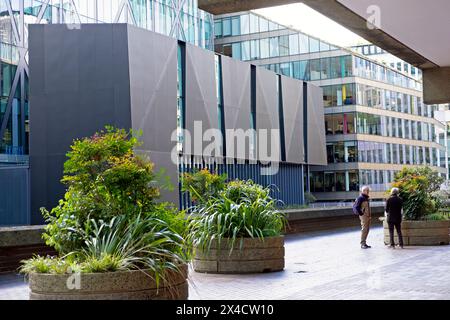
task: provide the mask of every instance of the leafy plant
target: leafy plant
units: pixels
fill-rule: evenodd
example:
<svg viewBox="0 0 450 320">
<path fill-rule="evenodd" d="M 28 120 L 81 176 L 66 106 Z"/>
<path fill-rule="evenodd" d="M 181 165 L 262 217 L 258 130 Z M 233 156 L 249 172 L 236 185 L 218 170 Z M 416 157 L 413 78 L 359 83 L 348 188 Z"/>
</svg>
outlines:
<svg viewBox="0 0 450 320">
<path fill-rule="evenodd" d="M 305 201 L 308 205 L 309 204 L 313 203 L 317 201 L 317 198 L 310 192 L 306 192 L 305 195 Z"/>
<path fill-rule="evenodd" d="M 203 204 L 196 206 L 195 215 L 191 216 L 189 228 L 190 232 L 188 237 L 192 242 L 194 246 L 199 247 L 205 251 L 209 250 L 213 241 L 220 242 L 226 238 L 230 242 L 230 252 L 233 250 L 236 240 L 241 239 L 241 247 L 245 238 L 259 238 L 263 241 L 265 237 L 277 236 L 280 235 L 284 227 L 286 220 L 285 216 L 275 208 L 275 200 L 270 197 L 268 188 L 264 188 L 250 181 L 235 181 L 229 183 L 223 191 L 219 192 L 218 196 L 210 199 Z"/>
<path fill-rule="evenodd" d="M 434 171 L 428 167 L 406 168 L 406 167 L 399 171 L 395 176 L 392 186 L 400 189 L 400 196 L 403 200 L 403 205 L 404 215 L 406 220 L 420 220 L 425 219 L 429 215 L 436 213 L 440 207 L 441 203 L 436 193 L 439 189 L 444 180 L 437 171 Z"/>
<path fill-rule="evenodd" d="M 182 176 L 182 191 L 189 192 L 191 199 L 195 202 L 205 202 L 208 198 L 217 196 L 219 192 L 225 188 L 225 182 L 227 178 L 226 174 L 219 175 L 211 173 L 207 168 L 201 170 L 197 170 L 191 173 L 184 173 Z"/>
<path fill-rule="evenodd" d="M 180 265 L 186 263 L 191 259 L 192 245 L 185 238 L 188 230 L 184 213 L 177 210 L 173 204 L 156 202 L 160 192 L 157 181 L 159 176 L 153 173 L 153 165 L 149 160 L 134 153 L 134 148 L 139 146 L 138 135 L 133 132 L 106 127 L 106 131 L 102 131 L 91 137 L 75 141 L 67 155 L 62 182 L 68 186 L 65 196 L 51 212 L 42 208 L 42 212 L 48 223 L 43 236 L 47 243 L 58 251 L 60 257 L 35 257 L 24 262 L 21 271 L 25 273 L 37 272 L 42 273 L 68 273 L 72 270 L 83 272 L 108 272 L 138 269 L 146 269 L 151 270 L 158 284 L 168 268 L 177 271 Z"/>
<path fill-rule="evenodd" d="M 51 256 L 44 257 L 38 256 L 34 256 L 33 258 L 26 260 L 22 261 L 22 264 L 20 268 L 20 272 L 27 274 L 35 272 L 36 273 L 61 274 L 76 272 L 80 270 L 79 266 L 68 258 L 62 258 Z"/>
<path fill-rule="evenodd" d="M 158 278 L 163 275 L 165 269 L 176 269 L 178 265 L 188 262 L 190 255 L 189 247 L 183 237 L 172 230 L 166 221 L 153 217 L 143 217 L 139 215 L 130 219 L 125 216 L 115 217 L 108 223 L 98 223 L 94 220 L 91 220 L 93 232 L 86 240 L 86 246 L 82 251 L 72 253 L 78 256 L 78 260 L 83 261 L 82 268 L 83 272 L 95 272 L 118 271 L 137 269 L 149 269 Z"/>
<path fill-rule="evenodd" d="M 153 171 L 153 164 L 145 158 L 134 155 L 133 149 L 139 145 L 137 134 L 123 130 L 106 127 L 106 131 L 102 131 L 91 137 L 75 141 L 67 155 L 68 159 L 64 165 L 64 175 L 62 182 L 68 186 L 64 199 L 50 212 L 43 208 L 41 210 L 48 224 L 44 236 L 47 244 L 54 247 L 59 253 L 66 254 L 83 245 L 83 239 L 79 238 L 80 230 L 88 231 L 86 223 L 91 219 L 108 221 L 115 216 L 122 215 L 132 216 L 152 210 L 159 192 Z"/>
</svg>

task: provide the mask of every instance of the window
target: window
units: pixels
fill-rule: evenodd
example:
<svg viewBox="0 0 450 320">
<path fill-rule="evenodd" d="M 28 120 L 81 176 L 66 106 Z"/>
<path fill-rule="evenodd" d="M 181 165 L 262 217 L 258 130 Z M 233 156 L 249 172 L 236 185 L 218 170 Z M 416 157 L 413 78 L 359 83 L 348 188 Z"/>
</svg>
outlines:
<svg viewBox="0 0 450 320">
<path fill-rule="evenodd" d="M 405 148 L 406 155 L 405 159 L 406 157 L 406 164 L 412 164 L 411 159 L 411 148 L 408 144 Z"/>
<path fill-rule="evenodd" d="M 238 15 L 237 17 L 233 17 L 231 21 L 232 21 L 232 36 L 235 36 L 240 35 L 241 30 L 240 23 L 240 18 Z"/>
<path fill-rule="evenodd" d="M 342 96 L 344 105 L 352 105 L 355 103 L 354 98 L 355 97 L 354 90 L 354 85 L 352 84 L 344 84 L 346 85 L 342 85 Z"/>
<path fill-rule="evenodd" d="M 332 86 L 324 86 L 326 87 L 322 87 L 323 91 L 324 108 L 325 107 L 331 107 L 332 105 Z"/>
<path fill-rule="evenodd" d="M 405 120 L 404 122 L 405 130 L 404 129 L 405 134 L 404 138 L 408 139 L 412 139 L 411 138 L 410 121 L 409 120 Z"/>
<path fill-rule="evenodd" d="M 355 171 L 349 171 L 348 176 L 349 174 L 349 191 L 359 191 L 359 176 L 357 172 Z"/>
<path fill-rule="evenodd" d="M 259 20 L 259 30 L 260 28 L 259 32 L 267 32 L 269 29 L 269 24 L 268 20 L 261 18 Z"/>
<path fill-rule="evenodd" d="M 340 57 L 334 57 L 330 58 L 330 66 L 331 72 L 330 77 L 333 78 L 340 78 L 341 74 L 340 59 Z"/>
<path fill-rule="evenodd" d="M 299 39 L 298 34 L 292 34 L 290 35 L 289 36 L 289 55 L 294 55 L 299 54 Z"/>
<path fill-rule="evenodd" d="M 260 55 L 262 59 L 269 58 L 269 51 L 270 53 L 269 46 L 269 39 L 267 38 L 260 40 Z"/>
<path fill-rule="evenodd" d="M 259 48 L 259 40 L 254 40 L 250 41 L 250 55 L 251 53 L 250 59 L 253 60 L 259 59 L 260 55 Z"/>
<path fill-rule="evenodd" d="M 280 64 L 280 72 L 282 75 L 289 76 L 290 78 L 291 74 L 290 69 L 291 64 L 289 63 L 284 63 Z"/>
<path fill-rule="evenodd" d="M 222 37 L 222 20 L 216 20 L 215 23 L 215 36 L 219 38 Z"/>
<path fill-rule="evenodd" d="M 324 176 L 322 172 L 312 172 L 311 177 L 312 175 L 312 180 L 313 180 L 311 184 L 312 190 L 314 192 L 323 192 L 324 190 L 324 182 L 323 180 Z"/>
<path fill-rule="evenodd" d="M 352 57 L 350 56 L 345 56 L 341 57 L 341 76 L 343 77 L 347 77 L 352 76 L 353 72 L 352 70 L 353 68 L 352 61 Z"/>
<path fill-rule="evenodd" d="M 388 144 L 385 145 L 386 153 L 386 163 L 392 163 L 392 145 L 388 143 Z"/>
<path fill-rule="evenodd" d="M 311 81 L 315 80 L 319 80 L 321 79 L 320 74 L 321 74 L 321 70 L 320 59 L 311 59 L 313 60 L 309 60 L 310 68 L 310 79 Z"/>
<path fill-rule="evenodd" d="M 344 114 L 344 134 L 355 134 L 355 118 L 354 114 L 350 113 L 346 114 Z"/>
<path fill-rule="evenodd" d="M 336 191 L 335 188 L 335 173 L 333 172 L 325 172 L 324 177 L 324 191 L 327 192 L 332 192 Z"/>
<path fill-rule="evenodd" d="M 280 36 L 279 39 L 279 55 L 281 56 L 285 56 L 289 55 L 289 36 Z"/>
<path fill-rule="evenodd" d="M 271 21 L 269 21 L 269 31 L 273 31 L 278 30 L 279 27 L 278 24 L 275 23 Z"/>
<path fill-rule="evenodd" d="M 328 58 L 322 58 L 321 60 L 320 58 L 321 64 L 321 79 L 326 79 L 331 78 L 331 74 L 330 59 Z"/>
<path fill-rule="evenodd" d="M 344 143 L 344 161 L 347 162 L 356 162 L 357 160 L 357 153 L 356 142 L 352 141 L 347 141 L 345 142 Z"/>
<path fill-rule="evenodd" d="M 296 61 L 292 63 L 293 75 L 294 78 L 302 80 L 309 80 L 308 63 L 307 61 Z"/>
<path fill-rule="evenodd" d="M 333 143 L 327 144 L 327 155 L 328 163 L 341 163 L 346 162 L 345 152 L 344 143 L 342 142 L 336 142 L 338 143 Z"/>
<path fill-rule="evenodd" d="M 231 22 L 230 18 L 225 18 L 221 21 L 223 22 L 222 28 L 223 32 L 223 36 L 225 37 L 227 36 L 231 36 Z"/>
<path fill-rule="evenodd" d="M 232 57 L 236 59 L 241 59 L 241 43 L 239 42 L 232 44 Z"/>
<path fill-rule="evenodd" d="M 398 132 L 398 137 L 400 138 L 404 138 L 403 133 L 403 123 L 402 119 L 398 118 L 397 120 Z"/>
<path fill-rule="evenodd" d="M 328 43 L 321 41 L 320 42 L 320 49 L 321 53 L 323 51 L 329 51 L 330 49 L 330 45 Z"/>
<path fill-rule="evenodd" d="M 309 43 L 309 51 L 312 52 L 319 52 L 320 48 L 319 47 L 319 40 L 318 40 L 314 38 L 310 38 Z"/>
<path fill-rule="evenodd" d="M 255 33 L 259 32 L 259 17 L 255 15 L 251 14 L 250 15 L 250 33 Z"/>
<path fill-rule="evenodd" d="M 249 15 L 247 14 L 240 16 L 240 26 L 241 30 L 240 31 L 241 35 L 249 34 L 250 30 L 250 28 Z"/>
<path fill-rule="evenodd" d="M 309 52 L 309 38 L 307 35 L 299 33 L 299 50 L 300 54 L 307 53 Z"/>
<path fill-rule="evenodd" d="M 346 179 L 345 172 L 337 172 L 336 175 L 336 191 L 346 191 Z"/>
<path fill-rule="evenodd" d="M 270 48 L 270 57 L 277 57 L 279 56 L 279 52 L 278 37 L 271 37 L 273 38 L 269 38 Z"/>
<path fill-rule="evenodd" d="M 249 41 L 245 41 L 241 43 L 241 59 L 244 61 L 250 60 L 250 43 Z"/>
<path fill-rule="evenodd" d="M 325 122 L 326 134 L 328 135 L 339 134 L 343 134 L 344 132 L 344 115 L 342 114 L 338 114 L 334 115 L 325 115 Z"/>
</svg>

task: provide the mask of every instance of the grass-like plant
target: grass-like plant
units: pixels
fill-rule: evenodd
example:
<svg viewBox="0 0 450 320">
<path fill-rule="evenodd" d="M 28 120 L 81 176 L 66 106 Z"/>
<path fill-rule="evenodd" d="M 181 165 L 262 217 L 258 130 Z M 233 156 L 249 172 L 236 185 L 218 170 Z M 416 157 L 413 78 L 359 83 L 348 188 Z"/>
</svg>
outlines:
<svg viewBox="0 0 450 320">
<path fill-rule="evenodd" d="M 258 238 L 262 240 L 266 237 L 277 236 L 281 234 L 284 228 L 286 220 L 285 215 L 275 208 L 276 201 L 269 196 L 270 190 L 254 183 L 251 181 L 234 181 L 229 183 L 223 191 L 219 192 L 218 196 L 207 200 L 203 204 L 196 207 L 193 214 L 190 219 L 189 237 L 195 247 L 200 247 L 205 253 L 209 251 L 213 242 L 217 241 L 220 249 L 220 243 L 224 240 L 228 241 L 231 253 L 237 240 L 240 240 L 240 247 L 241 249 L 245 238 Z"/>
</svg>

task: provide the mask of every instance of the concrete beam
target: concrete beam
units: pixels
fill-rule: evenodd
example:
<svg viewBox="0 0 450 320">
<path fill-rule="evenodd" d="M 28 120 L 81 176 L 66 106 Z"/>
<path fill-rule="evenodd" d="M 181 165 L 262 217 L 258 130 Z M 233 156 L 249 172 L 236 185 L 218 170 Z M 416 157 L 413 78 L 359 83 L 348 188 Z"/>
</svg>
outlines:
<svg viewBox="0 0 450 320">
<path fill-rule="evenodd" d="M 437 104 L 450 103 L 450 67 L 445 67 L 441 68 L 437 68 L 427 69 L 423 70 L 423 80 L 424 102 L 426 104 Z"/>
<path fill-rule="evenodd" d="M 373 28 L 368 28 L 367 20 L 354 12 L 342 4 L 335 0 L 302 0 L 303 3 L 338 23 L 367 40 L 403 60 L 421 69 L 434 68 L 438 66 L 390 35 L 385 32 L 381 29 Z"/>
<path fill-rule="evenodd" d="M 199 8 L 203 10 L 216 15 L 256 9 L 289 4 L 302 2 L 298 0 L 198 0 L 198 4 Z"/>
</svg>

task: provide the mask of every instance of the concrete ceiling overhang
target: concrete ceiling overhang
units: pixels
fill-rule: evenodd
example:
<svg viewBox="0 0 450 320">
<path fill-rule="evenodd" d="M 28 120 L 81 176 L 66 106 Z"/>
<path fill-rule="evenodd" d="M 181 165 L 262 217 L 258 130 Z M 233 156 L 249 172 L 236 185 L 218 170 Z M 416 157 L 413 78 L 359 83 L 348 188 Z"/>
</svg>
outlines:
<svg viewBox="0 0 450 320">
<path fill-rule="evenodd" d="M 302 2 L 371 42 L 403 60 L 423 70 L 424 103 L 431 104 L 450 103 L 450 20 L 448 16 L 450 9 L 450 0 L 430 0 L 426 2 L 421 0 L 304 0 Z"/>
<path fill-rule="evenodd" d="M 214 14 L 228 13 L 294 3 L 302 2 L 378 46 L 407 62 L 423 70 L 424 102 L 428 104 L 450 103 L 450 20 L 447 16 L 450 12 L 450 0 L 355 0 L 240 0 L 198 0 L 199 7 Z M 377 24 L 368 24 L 368 19 L 375 14 L 379 14 Z"/>
<path fill-rule="evenodd" d="M 233 0 L 198 0 L 198 4 L 199 8 L 203 10 L 216 15 L 250 10 L 265 8 L 275 6 L 285 5 L 295 3 L 302 2 L 297 0 Z"/>
</svg>

